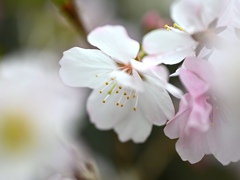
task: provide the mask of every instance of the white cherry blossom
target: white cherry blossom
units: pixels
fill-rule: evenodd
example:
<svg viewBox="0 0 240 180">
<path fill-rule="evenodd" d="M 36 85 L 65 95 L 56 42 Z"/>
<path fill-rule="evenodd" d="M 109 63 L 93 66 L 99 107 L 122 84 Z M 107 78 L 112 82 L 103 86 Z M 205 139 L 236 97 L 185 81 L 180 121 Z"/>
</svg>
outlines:
<svg viewBox="0 0 240 180">
<path fill-rule="evenodd" d="M 51 53 L 39 53 L 25 51 L 27 52 L 19 53 L 6 57 L 4 57 L 0 64 L 0 90 L 1 88 L 0 98 L 0 179 L 17 180 L 32 180 L 42 177 L 42 179 L 46 178 L 50 170 L 48 168 L 54 168 L 58 169 L 65 161 L 62 146 L 60 142 L 62 138 L 70 139 L 72 125 L 76 126 L 76 122 L 72 121 L 83 111 L 83 100 L 86 95 L 87 91 L 70 88 L 64 85 L 58 75 L 57 67 L 54 68 L 54 63 L 49 63 L 53 60 L 58 58 Z M 61 157 L 61 163 L 59 164 L 59 157 Z"/>
<path fill-rule="evenodd" d="M 174 117 L 174 108 L 170 97 L 166 89 L 179 98 L 182 92 L 168 82 L 168 73 L 166 67 L 161 65 L 157 66 L 153 66 L 150 64 L 141 62 L 142 57 L 140 49 L 139 43 L 129 37 L 125 29 L 120 26 L 111 26 L 109 25 L 97 28 L 88 35 L 88 42 L 101 50 L 93 49 L 73 48 L 65 52 L 63 57 L 60 62 L 61 66 L 60 75 L 64 82 L 68 85 L 78 87 L 88 87 L 94 89 L 88 100 L 87 104 L 87 108 L 91 121 L 95 124 L 97 128 L 105 130 L 113 128 L 117 133 L 120 140 L 124 142 L 131 139 L 135 142 L 144 142 L 150 133 L 153 125 L 164 125 L 168 119 Z"/>
<path fill-rule="evenodd" d="M 202 49 L 207 49 L 206 53 L 202 55 L 202 57 L 209 53 L 209 49 L 216 48 L 221 49 L 225 41 L 217 35 L 223 32 L 226 28 L 227 24 L 221 23 L 221 19 L 224 18 L 224 8 L 228 7 L 228 0 L 215 0 L 209 1 L 205 0 L 201 1 L 195 0 L 178 0 L 173 3 L 171 7 L 171 14 L 172 18 L 175 23 L 171 26 L 165 25 L 166 29 L 158 29 L 151 32 L 145 35 L 143 41 L 143 48 L 149 56 L 148 56 L 143 60 L 156 64 L 162 63 L 169 64 L 175 64 L 181 62 L 185 57 L 190 56 L 196 55 L 198 56 Z"/>
</svg>

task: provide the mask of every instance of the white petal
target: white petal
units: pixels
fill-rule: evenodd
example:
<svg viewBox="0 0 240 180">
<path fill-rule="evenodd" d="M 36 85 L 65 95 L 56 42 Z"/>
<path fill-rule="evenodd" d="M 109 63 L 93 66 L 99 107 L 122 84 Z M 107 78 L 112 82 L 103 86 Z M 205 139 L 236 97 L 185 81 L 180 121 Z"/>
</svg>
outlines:
<svg viewBox="0 0 240 180">
<path fill-rule="evenodd" d="M 103 102 L 104 98 L 108 96 L 108 91 L 104 92 L 101 95 L 98 90 L 93 90 L 93 91 L 88 100 L 87 105 L 88 114 L 89 114 L 91 122 L 95 124 L 97 128 L 102 129 L 104 130 L 113 128 L 117 123 L 129 117 L 130 111 L 133 111 L 133 109 L 128 107 L 131 105 L 127 103 L 124 107 L 115 106 L 118 101 L 120 97 L 121 96 L 114 93 L 108 98 L 104 104 Z"/>
<path fill-rule="evenodd" d="M 148 121 L 146 120 L 141 111 L 133 111 L 132 109 L 132 111 L 129 116 L 129 117 L 122 121 L 123 122 L 118 123 L 114 129 L 115 131 L 118 135 L 121 142 L 125 142 L 129 140 L 133 140 L 136 143 L 141 143 L 145 141 L 150 134 L 152 129 L 152 124 Z"/>
<path fill-rule="evenodd" d="M 203 7 L 201 2 L 186 0 L 182 0 L 184 1 L 176 1 L 172 4 L 171 9 L 171 16 L 174 21 L 180 25 L 183 29 L 192 34 L 198 31 L 201 31 L 207 28 L 208 24 L 203 24 L 202 19 Z"/>
<path fill-rule="evenodd" d="M 126 64 L 129 63 L 130 59 L 134 58 L 136 57 L 140 47 L 138 42 L 130 38 L 127 33 L 124 27 L 120 26 L 114 26 L 106 25 L 108 26 L 99 27 L 94 30 L 88 35 L 88 39 L 89 43 L 97 47 L 102 51 L 113 58 L 118 62 Z"/>
<path fill-rule="evenodd" d="M 175 97 L 180 99 L 183 95 L 183 94 L 182 90 L 173 85 L 169 83 L 165 86 L 165 87 L 167 91 Z"/>
<path fill-rule="evenodd" d="M 196 48 L 197 42 L 192 39 L 188 34 L 184 33 L 179 33 L 174 31 L 162 30 L 155 30 L 151 32 L 144 36 L 143 43 L 143 49 L 151 56 L 149 57 L 153 56 L 152 59 L 149 59 L 148 60 L 153 62 L 156 64 L 164 63 L 165 64 L 175 64 L 183 60 L 185 57 L 193 55 L 194 49 Z M 142 61 L 147 61 L 148 57 L 147 57 Z"/>
<path fill-rule="evenodd" d="M 102 84 L 107 80 L 108 80 L 109 76 L 107 72 L 111 72 L 112 70 L 116 69 L 117 66 L 115 62 L 109 57 L 100 51 L 99 50 L 85 49 L 75 47 L 67 51 L 65 51 L 63 56 L 60 62 L 61 67 L 60 70 L 60 75 L 62 79 L 67 85 L 77 87 L 87 87 L 94 88 L 98 87 Z M 98 73 L 99 77 L 95 77 Z"/>
<path fill-rule="evenodd" d="M 145 90 L 143 93 L 139 93 L 139 101 L 138 106 L 140 110 L 149 121 L 156 125 L 164 125 L 168 119 L 174 118 L 173 117 L 175 112 L 172 101 L 169 95 L 165 89 L 160 85 L 153 81 L 157 81 L 156 79 L 154 80 L 152 78 L 148 77 L 148 78 L 144 84 L 145 86 Z"/>
<path fill-rule="evenodd" d="M 139 91 L 143 91 L 143 83 L 141 78 L 137 71 L 134 69 L 132 69 L 132 75 L 130 75 L 123 71 L 115 71 L 110 74 L 112 75 L 110 76 L 115 77 L 115 78 L 119 85 L 121 85 L 125 87 L 128 87 L 134 90 Z"/>
</svg>

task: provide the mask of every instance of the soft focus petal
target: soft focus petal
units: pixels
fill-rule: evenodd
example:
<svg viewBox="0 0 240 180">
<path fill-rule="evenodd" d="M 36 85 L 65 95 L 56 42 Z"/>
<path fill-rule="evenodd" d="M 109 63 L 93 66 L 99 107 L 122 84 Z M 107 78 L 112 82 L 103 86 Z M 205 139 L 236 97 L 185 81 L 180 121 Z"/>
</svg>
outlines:
<svg viewBox="0 0 240 180">
<path fill-rule="evenodd" d="M 125 64 L 127 64 L 130 60 L 131 59 L 136 57 L 140 47 L 138 42 L 130 38 L 127 33 L 124 27 L 120 26 L 114 26 L 106 25 L 108 26 L 99 27 L 94 30 L 88 35 L 88 39 L 89 43 L 97 47 L 102 51 L 113 58 L 114 58 L 115 61 Z"/>
<path fill-rule="evenodd" d="M 202 80 L 192 72 L 185 69 L 181 69 L 180 72 L 180 78 L 182 82 L 189 92 L 193 97 L 194 98 L 198 97 L 205 93 L 209 90 L 209 85 L 205 82 Z"/>
<path fill-rule="evenodd" d="M 184 0 L 180 0 L 174 2 L 171 7 L 171 15 L 173 20 L 180 25 L 183 29 L 192 34 L 198 31 L 205 30 L 203 29 L 207 28 L 207 25 L 203 24 L 201 17 L 203 12 L 202 9 L 201 2 L 196 1 Z"/>
<path fill-rule="evenodd" d="M 208 61 L 204 60 L 194 57 L 190 57 L 186 58 L 183 64 L 184 68 L 188 69 L 188 70 L 192 71 L 198 76 L 205 81 L 211 83 L 212 80 L 210 79 L 213 79 L 214 73 L 213 74 L 214 70 L 213 67 Z"/>
<path fill-rule="evenodd" d="M 188 161 L 193 164 L 201 160 L 208 151 L 208 143 L 207 145 L 205 134 L 198 131 L 196 131 L 192 130 L 188 135 L 184 134 L 180 137 L 176 144 L 176 149 L 183 161 Z"/>
<path fill-rule="evenodd" d="M 174 118 L 169 121 L 164 129 L 164 131 L 165 135 L 172 139 L 180 137 L 180 136 L 184 131 L 187 121 L 188 120 L 191 109 L 190 108 L 191 98 L 190 94 L 187 94 L 183 96 L 180 102 L 179 109 L 178 113 L 176 114 Z"/>
<path fill-rule="evenodd" d="M 60 75 L 65 84 L 76 87 L 86 87 L 95 88 L 100 86 L 102 82 L 109 80 L 107 73 L 113 70 L 117 67 L 116 63 L 108 56 L 101 52 L 102 51 L 96 50 L 84 49 L 75 47 L 67 51 L 65 51 L 63 56 L 60 62 L 61 67 L 60 71 Z"/>
</svg>

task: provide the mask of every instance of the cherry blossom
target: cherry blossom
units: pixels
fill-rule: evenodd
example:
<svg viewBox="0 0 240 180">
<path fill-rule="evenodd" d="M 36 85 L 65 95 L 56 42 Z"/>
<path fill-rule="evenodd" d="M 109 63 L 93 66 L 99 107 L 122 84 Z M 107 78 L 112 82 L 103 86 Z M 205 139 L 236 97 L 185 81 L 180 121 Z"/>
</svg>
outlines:
<svg viewBox="0 0 240 180">
<path fill-rule="evenodd" d="M 19 180 L 31 180 L 41 177 L 44 179 L 48 173 L 44 173 L 46 167 L 58 169 L 65 161 L 62 147 L 60 142 L 64 138 L 69 139 L 73 135 L 71 127 L 77 123 L 72 120 L 81 115 L 78 114 L 84 112 L 82 99 L 86 96 L 87 92 L 67 87 L 61 81 L 58 75 L 57 68 L 54 68 L 54 64 L 46 61 L 57 59 L 56 55 L 49 53 L 42 53 L 28 52 L 19 53 L 3 58 L 0 64 L 0 87 L 1 91 L 0 98 L 0 157 L 1 161 L 0 166 L 0 179 Z M 61 164 L 56 163 L 59 159 L 61 156 Z"/>
<path fill-rule="evenodd" d="M 162 65 L 155 66 L 141 61 L 144 54 L 140 49 L 139 43 L 129 37 L 125 29 L 121 26 L 112 26 L 109 25 L 97 28 L 88 35 L 88 42 L 101 50 L 93 49 L 73 48 L 65 52 L 63 57 L 60 62 L 61 67 L 60 72 L 60 76 L 67 85 L 77 87 L 88 87 L 93 89 L 87 103 L 87 108 L 91 121 L 95 124 L 97 128 L 105 130 L 113 128 L 117 133 L 122 143 L 131 139 L 135 142 L 144 142 L 150 133 L 153 125 L 164 125 L 166 121 L 174 116 L 174 108 L 170 97 L 167 91 L 178 97 L 181 97 L 181 91 L 174 86 L 168 83 L 168 72 L 166 67 Z"/>
<path fill-rule="evenodd" d="M 149 56 L 144 59 L 155 64 L 163 63 L 168 64 L 175 64 L 181 62 L 185 57 L 190 56 L 199 55 L 199 54 L 203 48 L 209 49 L 216 48 L 220 49 L 225 42 L 225 40 L 217 34 L 222 33 L 226 28 L 227 24 L 221 23 L 222 16 L 224 18 L 224 12 L 226 12 L 222 10 L 228 6 L 228 0 L 221 0 L 220 2 L 217 0 L 209 1 L 205 0 L 201 1 L 193 0 L 178 0 L 173 3 L 171 7 L 171 15 L 174 22 L 173 26 L 165 25 L 165 29 L 158 29 L 151 32 L 145 35 L 143 41 L 143 48 Z M 201 57 L 205 56 L 208 52 L 208 51 L 201 56 Z"/>
<path fill-rule="evenodd" d="M 218 82 L 214 83 L 219 79 L 216 76 L 215 70 L 211 64 L 207 61 L 195 58 L 187 58 L 184 62 L 184 68 L 179 70 L 180 78 L 188 91 L 181 100 L 179 110 L 173 119 L 168 122 L 164 130 L 165 134 L 170 138 L 179 138 L 176 144 L 176 149 L 182 159 L 191 163 L 195 163 L 201 160 L 205 154 L 213 154 L 221 163 L 225 165 L 233 161 L 236 161 L 240 159 L 240 144 L 237 139 L 240 136 L 238 128 L 240 124 L 238 120 L 239 112 L 237 112 L 236 105 L 232 103 L 231 95 L 223 92 L 226 91 L 219 90 Z"/>
</svg>

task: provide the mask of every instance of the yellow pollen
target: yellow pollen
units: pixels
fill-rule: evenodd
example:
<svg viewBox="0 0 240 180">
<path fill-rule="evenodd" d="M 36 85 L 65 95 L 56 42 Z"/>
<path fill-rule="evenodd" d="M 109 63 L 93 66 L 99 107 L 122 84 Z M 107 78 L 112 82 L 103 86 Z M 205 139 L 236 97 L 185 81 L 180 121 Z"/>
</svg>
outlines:
<svg viewBox="0 0 240 180">
<path fill-rule="evenodd" d="M 112 93 L 115 88 L 117 84 L 115 83 L 108 92 L 108 94 L 112 94 Z"/>
<path fill-rule="evenodd" d="M 121 104 L 121 107 L 125 106 L 123 105 L 125 104 Z"/>
<path fill-rule="evenodd" d="M 112 77 L 111 80 L 112 80 L 116 79 Z"/>
<path fill-rule="evenodd" d="M 106 100 L 101 101 L 104 103 L 106 103 Z"/>
<path fill-rule="evenodd" d="M 174 22 L 173 27 L 182 31 L 183 31 L 183 28 L 176 23 L 175 24 Z"/>
<path fill-rule="evenodd" d="M 137 110 L 135 106 L 133 109 L 135 112 Z"/>
<path fill-rule="evenodd" d="M 133 98 L 136 98 L 136 95 L 133 95 Z"/>
<path fill-rule="evenodd" d="M 98 91 L 101 93 L 102 93 L 102 90 Z"/>
<path fill-rule="evenodd" d="M 119 89 L 122 89 L 122 86 L 119 86 Z"/>
<path fill-rule="evenodd" d="M 117 101 L 116 106 L 119 106 L 119 103 Z"/>
<path fill-rule="evenodd" d="M 116 93 L 117 94 L 120 92 L 117 90 Z"/>
<path fill-rule="evenodd" d="M 128 101 L 130 98 L 128 95 L 127 97 Z"/>
<path fill-rule="evenodd" d="M 110 83 L 106 82 L 104 83 L 107 85 Z"/>
<path fill-rule="evenodd" d="M 125 91 L 124 93 L 125 97 L 127 94 Z"/>
<path fill-rule="evenodd" d="M 171 27 L 166 24 L 165 26 L 164 24 L 164 28 L 168 30 L 171 30 Z"/>
</svg>

